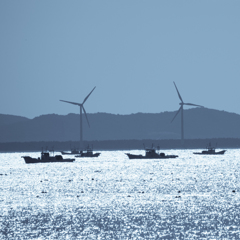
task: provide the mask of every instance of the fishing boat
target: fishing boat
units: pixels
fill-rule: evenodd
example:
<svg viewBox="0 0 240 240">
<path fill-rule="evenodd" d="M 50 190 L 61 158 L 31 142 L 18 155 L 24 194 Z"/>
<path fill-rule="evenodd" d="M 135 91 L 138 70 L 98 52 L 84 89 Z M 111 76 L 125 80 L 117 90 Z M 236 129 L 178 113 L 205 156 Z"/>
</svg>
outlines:
<svg viewBox="0 0 240 240">
<path fill-rule="evenodd" d="M 209 143 L 209 145 L 205 148 L 208 150 L 204 150 L 201 152 L 195 152 L 192 154 L 205 155 L 222 155 L 227 151 L 225 150 L 224 150 L 216 152 L 215 148 L 211 146 L 211 143 Z"/>
<path fill-rule="evenodd" d="M 177 155 L 167 155 L 164 153 L 163 152 L 159 153 L 156 150 L 156 149 L 152 147 L 153 148 L 146 148 L 145 151 L 145 156 L 141 155 L 129 154 L 131 153 L 125 153 L 128 157 L 130 159 L 161 159 L 176 158 L 179 156 Z"/>
<path fill-rule="evenodd" d="M 79 151 L 74 148 L 73 150 L 72 148 L 70 152 L 62 151 L 61 152 L 62 155 L 73 155 L 80 154 L 80 151 Z"/>
<path fill-rule="evenodd" d="M 97 157 L 102 153 L 93 153 L 93 151 L 91 147 L 90 149 L 89 145 L 86 150 L 82 151 L 80 151 L 78 155 L 75 155 L 76 158 L 93 157 Z"/>
<path fill-rule="evenodd" d="M 41 163 L 58 162 L 71 162 L 75 161 L 75 159 L 71 159 L 69 158 L 65 159 L 61 156 L 63 155 L 55 155 L 55 157 L 53 152 L 53 156 L 50 156 L 50 155 L 49 151 L 42 151 L 41 153 L 41 157 L 35 158 L 33 158 L 29 156 L 22 156 L 23 159 L 24 157 L 25 163 L 29 164 L 30 163 Z"/>
</svg>

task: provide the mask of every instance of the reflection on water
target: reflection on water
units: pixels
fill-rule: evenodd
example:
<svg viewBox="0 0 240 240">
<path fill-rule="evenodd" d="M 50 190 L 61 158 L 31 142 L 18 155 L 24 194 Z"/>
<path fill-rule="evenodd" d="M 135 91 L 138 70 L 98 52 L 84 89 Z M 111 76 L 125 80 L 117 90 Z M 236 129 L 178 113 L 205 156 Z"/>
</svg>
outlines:
<svg viewBox="0 0 240 240">
<path fill-rule="evenodd" d="M 240 150 L 229 149 L 223 156 L 209 156 L 193 155 L 194 150 L 169 150 L 165 153 L 180 155 L 175 159 L 153 160 L 129 160 L 123 151 L 105 151 L 96 159 L 78 159 L 72 163 L 65 163 L 25 164 L 21 156 L 26 155 L 38 157 L 39 153 L 0 153 L 0 239 L 131 239 L 192 239 L 197 238 L 206 239 L 217 238 L 236 239 L 240 238 L 240 174 Z M 127 151 L 136 154 L 142 154 L 142 151 Z"/>
</svg>

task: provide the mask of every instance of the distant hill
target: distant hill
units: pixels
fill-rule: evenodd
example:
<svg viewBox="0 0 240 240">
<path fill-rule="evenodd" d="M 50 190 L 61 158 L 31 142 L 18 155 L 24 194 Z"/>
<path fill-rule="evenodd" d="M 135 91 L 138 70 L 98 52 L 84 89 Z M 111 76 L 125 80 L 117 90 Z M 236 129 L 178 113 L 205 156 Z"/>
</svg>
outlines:
<svg viewBox="0 0 240 240">
<path fill-rule="evenodd" d="M 88 118 L 90 123 L 90 129 L 88 126 L 85 117 L 83 119 L 83 137 L 85 141 L 120 140 L 127 140 L 134 139 L 138 140 L 147 139 L 159 140 L 164 139 L 180 139 L 180 116 L 177 116 L 175 120 L 171 123 L 173 117 L 176 112 L 164 112 L 162 113 L 139 113 L 127 115 L 119 115 L 104 113 L 100 113 L 88 114 Z M 55 114 L 44 115 L 31 119 L 15 116 L 0 114 L 0 142 L 20 142 L 43 141 L 78 141 L 80 137 L 80 120 L 78 114 L 59 115 Z M 193 108 L 184 111 L 185 139 L 227 138 L 240 138 L 240 115 L 233 113 L 204 108 Z"/>
<path fill-rule="evenodd" d="M 0 126 L 2 126 L 12 124 L 21 122 L 28 121 L 29 119 L 25 117 L 17 116 L 12 115 L 0 114 Z"/>
</svg>

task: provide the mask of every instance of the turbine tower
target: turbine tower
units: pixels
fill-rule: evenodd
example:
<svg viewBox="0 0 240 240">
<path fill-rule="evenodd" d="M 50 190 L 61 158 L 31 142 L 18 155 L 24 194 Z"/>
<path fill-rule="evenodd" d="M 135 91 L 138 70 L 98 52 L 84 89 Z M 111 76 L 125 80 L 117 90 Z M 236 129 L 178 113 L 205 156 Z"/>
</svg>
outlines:
<svg viewBox="0 0 240 240">
<path fill-rule="evenodd" d="M 175 119 L 179 112 L 181 112 L 181 139 L 183 145 L 184 143 L 184 125 L 183 110 L 183 106 L 186 105 L 200 107 L 204 107 L 202 106 L 190 103 L 184 103 L 182 98 L 179 92 L 175 83 L 176 82 L 173 82 L 175 86 L 177 92 L 180 100 L 181 102 L 179 103 L 180 107 L 176 114 L 175 115 L 171 122 L 172 123 L 174 119 Z"/>
<path fill-rule="evenodd" d="M 83 146 L 82 147 L 83 135 L 82 120 L 82 112 L 83 110 L 85 115 L 89 128 L 90 126 L 89 122 L 88 120 L 86 111 L 83 105 L 84 105 L 84 104 L 89 97 L 96 87 L 94 87 L 91 92 L 87 95 L 82 103 L 78 103 L 62 100 L 60 100 L 60 101 L 68 103 L 79 106 L 80 108 L 80 151 L 81 149 Z"/>
</svg>

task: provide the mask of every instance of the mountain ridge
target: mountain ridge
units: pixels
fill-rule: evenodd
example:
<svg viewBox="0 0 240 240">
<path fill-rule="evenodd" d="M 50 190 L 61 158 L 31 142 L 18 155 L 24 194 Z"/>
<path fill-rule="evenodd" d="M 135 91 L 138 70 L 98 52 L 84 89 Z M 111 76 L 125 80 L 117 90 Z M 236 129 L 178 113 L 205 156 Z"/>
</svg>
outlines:
<svg viewBox="0 0 240 240">
<path fill-rule="evenodd" d="M 173 122 L 170 123 L 177 111 L 171 112 L 166 111 L 161 113 L 136 113 L 125 115 L 106 113 L 93 113 L 87 114 L 90 124 L 90 129 L 88 126 L 84 115 L 83 118 L 83 139 L 87 141 L 124 140 L 137 139 L 135 140 L 150 139 L 180 139 L 180 116 L 177 116 Z M 52 141 L 79 141 L 80 135 L 80 118 L 79 114 L 70 113 L 66 115 L 50 114 L 38 116 L 32 119 L 11 115 L 11 116 L 0 114 L 0 142 L 17 142 Z M 186 139 L 226 138 L 240 138 L 240 115 L 219 110 L 204 108 L 191 108 L 184 111 L 184 130 Z M 11 120 L 7 121 L 8 117 Z"/>
</svg>

